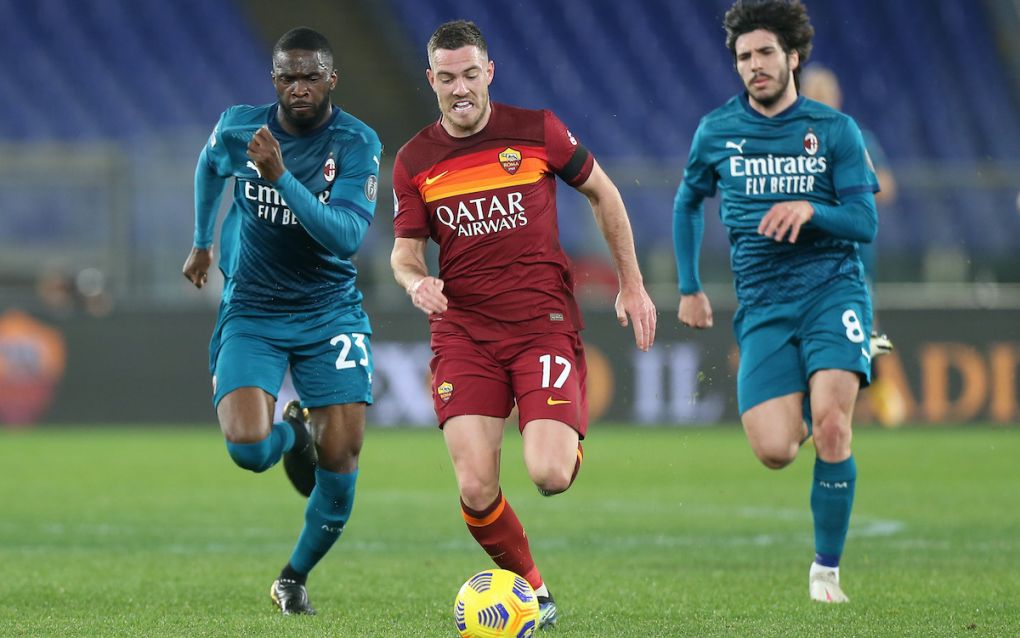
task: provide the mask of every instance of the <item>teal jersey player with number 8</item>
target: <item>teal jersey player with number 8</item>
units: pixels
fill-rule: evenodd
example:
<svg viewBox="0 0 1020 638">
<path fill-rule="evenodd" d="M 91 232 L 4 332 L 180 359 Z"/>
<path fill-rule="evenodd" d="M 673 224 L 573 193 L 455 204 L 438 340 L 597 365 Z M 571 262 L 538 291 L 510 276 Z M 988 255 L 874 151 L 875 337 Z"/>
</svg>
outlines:
<svg viewBox="0 0 1020 638">
<path fill-rule="evenodd" d="M 697 265 L 703 231 L 703 199 L 721 193 L 721 217 L 731 242 L 731 261 L 739 307 L 733 321 L 740 352 L 738 399 L 742 422 L 753 451 L 765 466 L 776 470 L 790 464 L 813 429 L 817 455 L 810 499 L 815 528 L 815 559 L 809 570 L 809 596 L 821 602 L 847 602 L 839 582 L 839 565 L 849 525 L 857 471 L 850 447 L 852 410 L 859 389 L 869 384 L 871 365 L 871 304 L 857 243 L 873 241 L 878 226 L 873 194 L 879 189 L 859 128 L 849 116 L 797 95 L 797 75 L 810 54 L 813 32 L 805 7 L 797 0 L 737 0 L 725 16 L 726 42 L 746 90 L 703 118 L 694 136 L 686 169 L 674 205 L 674 235 L 681 297 L 678 316 L 682 324 L 700 329 L 712 326 L 711 304 L 701 288 Z"/>
</svg>

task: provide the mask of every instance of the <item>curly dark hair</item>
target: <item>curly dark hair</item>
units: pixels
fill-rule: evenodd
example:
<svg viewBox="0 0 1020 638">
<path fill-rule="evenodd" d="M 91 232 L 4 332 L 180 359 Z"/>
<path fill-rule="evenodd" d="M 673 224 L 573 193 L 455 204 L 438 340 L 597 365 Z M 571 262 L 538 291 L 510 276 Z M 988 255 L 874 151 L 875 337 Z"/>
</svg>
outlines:
<svg viewBox="0 0 1020 638">
<path fill-rule="evenodd" d="M 814 32 L 805 7 L 800 0 L 737 0 L 725 14 L 723 26 L 726 32 L 726 45 L 736 59 L 736 40 L 742 35 L 762 28 L 775 34 L 780 45 L 787 54 L 794 50 L 798 51 L 800 64 L 794 73 L 798 86 L 800 70 L 810 57 Z"/>
<path fill-rule="evenodd" d="M 430 59 L 437 49 L 454 50 L 467 46 L 476 46 L 483 54 L 487 55 L 487 44 L 480 30 L 474 22 L 463 20 L 455 20 L 440 25 L 431 36 L 427 45 L 427 52 Z"/>
</svg>

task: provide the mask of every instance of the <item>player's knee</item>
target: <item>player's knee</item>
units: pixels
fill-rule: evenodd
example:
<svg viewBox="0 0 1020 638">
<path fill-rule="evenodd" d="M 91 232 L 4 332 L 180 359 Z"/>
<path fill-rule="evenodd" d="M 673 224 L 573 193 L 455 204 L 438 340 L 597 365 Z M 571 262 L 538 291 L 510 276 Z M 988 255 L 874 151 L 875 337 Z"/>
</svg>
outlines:
<svg viewBox="0 0 1020 638">
<path fill-rule="evenodd" d="M 566 491 L 570 486 L 572 482 L 573 468 L 563 468 L 550 465 L 538 468 L 530 469 L 531 478 L 534 483 L 542 494 L 547 496 L 561 493 Z"/>
<path fill-rule="evenodd" d="M 852 435 L 850 422 L 841 411 L 835 410 L 821 416 L 815 423 L 813 435 L 816 448 L 821 452 L 830 451 L 837 452 L 849 447 Z"/>
<path fill-rule="evenodd" d="M 472 478 L 461 478 L 459 487 L 461 499 L 468 508 L 481 511 L 493 504 L 499 493 L 499 485 Z"/>
<path fill-rule="evenodd" d="M 783 444 L 773 444 L 771 445 L 762 445 L 755 448 L 755 454 L 762 464 L 771 469 L 782 469 L 791 463 L 796 457 L 797 447 Z"/>
<path fill-rule="evenodd" d="M 228 452 L 235 464 L 242 468 L 258 473 L 265 471 L 275 464 L 271 454 L 271 447 L 263 442 L 251 443 L 235 443 L 228 440 L 227 445 Z"/>
</svg>

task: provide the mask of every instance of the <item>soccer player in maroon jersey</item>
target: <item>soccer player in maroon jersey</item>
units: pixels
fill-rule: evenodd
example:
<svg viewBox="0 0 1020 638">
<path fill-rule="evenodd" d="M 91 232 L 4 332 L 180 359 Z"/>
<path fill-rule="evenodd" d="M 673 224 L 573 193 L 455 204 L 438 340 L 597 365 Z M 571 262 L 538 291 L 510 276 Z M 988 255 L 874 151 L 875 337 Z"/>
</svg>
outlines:
<svg viewBox="0 0 1020 638">
<path fill-rule="evenodd" d="M 555 199 L 556 175 L 586 196 L 611 251 L 621 286 L 615 305 L 621 327 L 632 323 L 638 349 L 647 350 L 654 342 L 656 311 L 643 285 L 626 210 L 618 190 L 591 155 L 552 112 L 490 103 L 487 90 L 495 72 L 482 34 L 472 22 L 456 21 L 441 25 L 429 39 L 427 79 L 437 96 L 442 118 L 422 130 L 399 151 L 394 164 L 395 240 L 390 261 L 397 281 L 430 320 L 434 406 L 455 469 L 463 515 L 473 537 L 500 567 L 522 575 L 536 590 L 540 604 L 539 627 L 556 623 L 557 610 L 532 557 L 524 530 L 499 487 L 499 470 L 504 421 L 517 403 L 526 469 L 542 494 L 553 495 L 568 490 L 580 466 L 587 419 L 585 352 L 578 332 L 584 327 L 573 293 L 574 284 L 568 260 L 559 243 Z M 429 237 L 439 245 L 439 276 L 430 276 L 424 257 Z"/>
</svg>

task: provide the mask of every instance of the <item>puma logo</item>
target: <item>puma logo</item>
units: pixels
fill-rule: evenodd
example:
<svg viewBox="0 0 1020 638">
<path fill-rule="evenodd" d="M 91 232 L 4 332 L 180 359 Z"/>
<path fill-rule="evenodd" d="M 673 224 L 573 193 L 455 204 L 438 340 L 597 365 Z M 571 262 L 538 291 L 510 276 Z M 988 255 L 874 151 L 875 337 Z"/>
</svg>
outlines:
<svg viewBox="0 0 1020 638">
<path fill-rule="evenodd" d="M 730 149 L 730 148 L 735 149 L 741 154 L 743 154 L 743 147 L 747 140 L 743 139 L 738 143 L 731 141 L 726 141 L 725 148 Z"/>
</svg>

